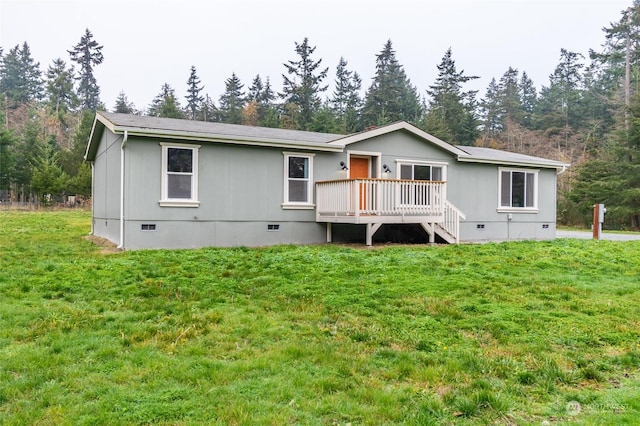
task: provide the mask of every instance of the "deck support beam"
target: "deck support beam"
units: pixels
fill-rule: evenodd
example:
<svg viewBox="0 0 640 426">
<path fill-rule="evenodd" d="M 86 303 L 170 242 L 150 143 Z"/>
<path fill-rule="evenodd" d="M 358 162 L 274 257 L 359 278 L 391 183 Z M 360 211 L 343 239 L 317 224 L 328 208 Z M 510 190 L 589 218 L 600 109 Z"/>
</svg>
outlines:
<svg viewBox="0 0 640 426">
<path fill-rule="evenodd" d="M 327 243 L 331 243 L 332 241 L 332 224 L 331 222 L 327 222 L 326 231 L 326 239 Z"/>
<path fill-rule="evenodd" d="M 432 224 L 425 222 L 421 222 L 420 224 L 422 227 L 427 233 L 429 237 L 429 243 L 434 243 L 435 241 L 435 228 L 434 224 Z"/>
<path fill-rule="evenodd" d="M 366 226 L 366 243 L 367 247 L 372 245 L 373 236 L 381 226 L 383 224 L 381 223 L 367 223 Z"/>
</svg>

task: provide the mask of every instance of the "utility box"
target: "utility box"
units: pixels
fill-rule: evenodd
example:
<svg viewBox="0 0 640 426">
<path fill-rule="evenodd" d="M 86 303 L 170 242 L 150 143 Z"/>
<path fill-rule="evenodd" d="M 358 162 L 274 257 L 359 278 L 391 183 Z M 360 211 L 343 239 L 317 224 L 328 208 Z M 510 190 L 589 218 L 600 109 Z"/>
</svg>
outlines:
<svg viewBox="0 0 640 426">
<path fill-rule="evenodd" d="M 594 209 L 593 214 L 593 239 L 600 239 L 601 234 L 602 230 L 602 226 L 604 222 L 604 218 L 606 211 L 604 204 L 594 204 L 593 209 Z"/>
</svg>

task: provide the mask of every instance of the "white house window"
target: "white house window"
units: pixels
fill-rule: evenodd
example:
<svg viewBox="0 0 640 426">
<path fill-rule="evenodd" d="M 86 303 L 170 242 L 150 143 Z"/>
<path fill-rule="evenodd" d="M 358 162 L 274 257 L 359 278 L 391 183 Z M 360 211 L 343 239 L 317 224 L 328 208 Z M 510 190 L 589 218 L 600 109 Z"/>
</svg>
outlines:
<svg viewBox="0 0 640 426">
<path fill-rule="evenodd" d="M 313 208 L 312 198 L 313 172 L 313 154 L 285 153 L 284 154 L 284 198 L 283 207 L 288 208 Z"/>
<path fill-rule="evenodd" d="M 506 169 L 500 169 L 499 173 L 500 209 L 529 210 L 533 210 L 537 209 L 537 192 L 538 170 L 532 170 Z"/>
<path fill-rule="evenodd" d="M 407 180 L 417 180 L 440 181 L 444 180 L 444 165 L 418 164 L 400 164 L 400 179 Z"/>
<path fill-rule="evenodd" d="M 404 180 L 436 181 L 439 182 L 446 181 L 446 163 L 423 162 L 407 160 L 396 160 L 397 168 L 397 175 L 399 179 Z M 424 206 L 436 201 L 433 197 L 441 192 L 432 192 L 435 190 L 431 186 L 419 184 L 417 185 L 402 183 L 400 185 L 398 204 L 404 206 L 412 206 L 419 205 Z"/>
<path fill-rule="evenodd" d="M 199 145 L 175 144 L 161 143 L 162 149 L 162 177 L 161 192 L 162 190 L 160 205 L 165 206 L 173 206 L 196 207 L 199 205 L 198 196 L 198 159 Z"/>
</svg>

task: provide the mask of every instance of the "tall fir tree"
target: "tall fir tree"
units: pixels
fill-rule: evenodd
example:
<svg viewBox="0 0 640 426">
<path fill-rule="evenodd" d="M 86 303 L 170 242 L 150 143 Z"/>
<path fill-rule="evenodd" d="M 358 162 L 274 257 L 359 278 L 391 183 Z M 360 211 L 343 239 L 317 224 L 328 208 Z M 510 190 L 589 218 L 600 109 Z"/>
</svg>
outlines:
<svg viewBox="0 0 640 426">
<path fill-rule="evenodd" d="M 611 23 L 609 27 L 603 29 L 605 36 L 605 41 L 600 52 L 590 49 L 590 55 L 591 59 L 603 65 L 616 84 L 623 89 L 624 106 L 630 107 L 633 86 L 637 84 L 637 70 L 640 63 L 640 0 L 634 0 L 632 6 L 621 12 L 621 17 L 619 21 Z"/>
<path fill-rule="evenodd" d="M 104 59 L 102 52 L 103 46 L 93 39 L 93 35 L 87 28 L 79 43 L 75 45 L 72 49 L 68 51 L 72 60 L 79 65 L 79 74 L 77 78 L 79 80 L 79 84 L 77 92 L 81 102 L 81 108 L 93 111 L 97 110 L 101 104 L 100 99 L 100 89 L 94 75 L 94 67 L 101 64 Z"/>
<path fill-rule="evenodd" d="M 46 84 L 47 102 L 49 110 L 53 112 L 59 119 L 63 115 L 74 110 L 76 108 L 78 101 L 74 88 L 74 71 L 72 67 L 67 68 L 66 63 L 60 58 L 54 60 L 52 64 L 48 68 L 46 76 L 47 80 Z"/>
<path fill-rule="evenodd" d="M 274 102 L 276 97 L 271 87 L 269 78 L 263 83 L 261 76 L 257 74 L 249 88 L 246 99 L 248 107 L 250 105 L 255 111 L 257 126 L 277 127 L 277 111 Z M 276 122 L 275 124 L 271 121 L 275 116 Z"/>
<path fill-rule="evenodd" d="M 198 120 L 208 122 L 220 122 L 221 120 L 219 111 L 211 97 L 207 94 L 205 94 L 199 113 Z"/>
<path fill-rule="evenodd" d="M 422 106 L 416 90 L 407 77 L 403 67 L 396 58 L 391 40 L 388 40 L 383 49 L 376 57 L 376 72 L 371 85 L 367 91 L 365 97 L 363 111 L 363 126 L 370 126 L 382 125 L 403 120 L 416 123 L 422 114 Z"/>
<path fill-rule="evenodd" d="M 545 130 L 549 136 L 554 136 L 558 146 L 568 147 L 570 138 L 580 126 L 582 110 L 582 73 L 583 65 L 581 61 L 584 57 L 580 54 L 561 48 L 560 61 L 549 78 L 549 86 L 543 86 L 540 93 L 535 114 L 535 125 L 538 129 Z"/>
<path fill-rule="evenodd" d="M 6 100 L 8 108 L 15 108 L 20 105 L 33 101 L 41 100 L 43 93 L 43 84 L 39 64 L 32 58 L 30 48 L 26 41 L 21 45 L 17 45 L 13 48 L 3 57 L 2 64 L 0 68 L 0 92 Z"/>
<path fill-rule="evenodd" d="M 219 103 L 219 113 L 220 111 L 222 121 L 231 124 L 242 124 L 243 120 L 242 112 L 246 103 L 245 96 L 243 90 L 244 86 L 236 74 L 232 72 L 232 76 L 225 81 L 225 92 L 220 96 Z"/>
<path fill-rule="evenodd" d="M 302 43 L 295 43 L 295 50 L 299 57 L 297 61 L 291 60 L 284 64 L 287 74 L 283 74 L 283 90 L 280 96 L 286 105 L 285 112 L 289 117 L 293 127 L 304 130 L 309 130 L 313 122 L 313 117 L 322 104 L 319 94 L 327 90 L 328 86 L 321 84 L 328 74 L 328 68 L 319 69 L 323 59 L 314 60 L 312 56 L 317 48 L 309 45 L 309 41 L 306 36 Z"/>
<path fill-rule="evenodd" d="M 427 92 L 431 99 L 425 119 L 424 127 L 429 132 L 453 144 L 472 145 L 479 135 L 478 120 L 476 113 L 476 102 L 475 98 L 477 91 L 463 91 L 463 84 L 479 77 L 464 75 L 464 71 L 458 71 L 452 56 L 452 51 L 450 47 L 446 52 L 441 62 L 437 67 L 439 72 L 434 85 L 429 86 Z"/>
<path fill-rule="evenodd" d="M 336 69 L 335 87 L 332 98 L 329 101 L 333 113 L 336 120 L 337 131 L 341 133 L 352 133 L 360 130 L 360 112 L 362 105 L 360 94 L 362 83 L 360 76 L 356 72 L 347 70 L 347 61 L 341 56 Z"/>
<path fill-rule="evenodd" d="M 129 101 L 125 93 L 121 91 L 116 99 L 114 107 L 112 111 L 116 113 L 131 114 L 136 114 L 137 112 L 133 103 Z"/>
<path fill-rule="evenodd" d="M 176 97 L 174 89 L 166 82 L 162 87 L 160 92 L 154 99 L 148 110 L 148 115 L 152 116 L 170 118 L 184 118 L 184 114 L 179 102 Z"/>
<path fill-rule="evenodd" d="M 522 109 L 522 125 L 526 128 L 531 128 L 533 124 L 532 120 L 533 114 L 537 106 L 538 98 L 537 90 L 533 82 L 525 71 L 523 71 L 519 83 L 519 91 L 521 99 Z"/>
<path fill-rule="evenodd" d="M 5 128 L 3 124 L 4 120 L 0 120 L 0 200 L 4 201 L 10 199 L 10 184 L 14 179 L 14 174 L 15 154 L 14 146 L 16 143 L 16 138 L 12 131 Z"/>
<path fill-rule="evenodd" d="M 191 66 L 189 78 L 187 82 L 187 94 L 186 98 L 187 102 L 185 109 L 186 113 L 188 119 L 194 120 L 198 119 L 200 110 L 204 101 L 204 97 L 200 94 L 204 88 L 201 84 L 200 78 L 197 75 L 195 66 Z"/>
<path fill-rule="evenodd" d="M 485 92 L 485 96 L 481 101 L 479 105 L 482 118 L 482 124 L 484 137 L 490 139 L 494 137 L 503 131 L 504 127 L 502 119 L 502 113 L 500 103 L 500 90 L 495 78 L 492 78 Z"/>
</svg>

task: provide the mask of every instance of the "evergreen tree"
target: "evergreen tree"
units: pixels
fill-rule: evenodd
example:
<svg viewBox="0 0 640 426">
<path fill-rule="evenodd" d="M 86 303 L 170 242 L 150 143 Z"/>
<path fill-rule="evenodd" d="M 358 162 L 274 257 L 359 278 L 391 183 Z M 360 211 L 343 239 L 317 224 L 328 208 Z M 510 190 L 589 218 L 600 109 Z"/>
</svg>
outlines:
<svg viewBox="0 0 640 426">
<path fill-rule="evenodd" d="M 215 104 L 208 94 L 206 94 L 202 103 L 197 120 L 209 122 L 220 122 L 221 120 L 220 113 Z"/>
<path fill-rule="evenodd" d="M 538 98 L 537 91 L 533 82 L 529 77 L 523 70 L 519 85 L 519 91 L 521 100 L 522 118 L 521 124 L 527 128 L 531 128 L 532 124 L 532 117 L 537 105 Z"/>
<path fill-rule="evenodd" d="M 481 110 L 484 116 L 485 135 L 490 137 L 504 131 L 508 124 L 513 124 L 522 125 L 525 115 L 520 81 L 518 79 L 518 70 L 510 67 L 503 75 L 498 83 L 493 78 L 487 90 L 485 97 L 481 103 Z"/>
<path fill-rule="evenodd" d="M 78 122 L 72 137 L 70 149 L 61 150 L 58 161 L 67 176 L 74 178 L 78 175 L 83 166 L 87 144 L 94 120 L 95 115 L 93 111 L 86 109 L 79 111 Z M 88 183 L 90 189 L 90 179 Z"/>
<path fill-rule="evenodd" d="M 93 73 L 94 67 L 102 63 L 104 59 L 102 52 L 103 46 L 98 44 L 93 38 L 93 34 L 87 28 L 79 43 L 75 45 L 72 49 L 68 51 L 72 60 L 78 64 L 80 69 L 79 76 L 76 78 L 79 80 L 78 93 L 81 103 L 81 108 L 95 111 L 100 105 L 100 89 L 95 78 Z"/>
<path fill-rule="evenodd" d="M 13 132 L 2 127 L 4 126 L 0 122 L 0 201 L 9 199 L 10 193 L 10 184 L 13 180 L 15 157 L 13 146 L 15 145 L 16 141 Z"/>
<path fill-rule="evenodd" d="M 360 97 L 360 93 L 362 81 L 358 74 L 355 72 L 347 70 L 347 61 L 341 57 L 336 70 L 335 88 L 333 96 L 330 100 L 331 109 L 337 122 L 337 131 L 341 133 L 352 133 L 360 130 L 359 125 L 359 117 L 362 101 Z"/>
<path fill-rule="evenodd" d="M 263 126 L 269 125 L 268 118 L 272 118 L 274 114 L 277 116 L 277 112 L 274 105 L 275 95 L 271 87 L 268 76 L 264 84 L 259 74 L 254 79 L 249 89 L 246 100 L 247 100 L 247 106 L 251 105 L 255 110 L 256 119 L 257 119 L 256 125 Z M 276 126 L 268 126 L 271 127 L 277 127 L 277 123 Z"/>
<path fill-rule="evenodd" d="M 622 12 L 622 17 L 618 22 L 612 23 L 610 27 L 602 29 L 605 33 L 605 41 L 602 52 L 590 51 L 591 59 L 605 66 L 609 75 L 613 76 L 613 80 L 617 83 L 621 83 L 624 93 L 624 106 L 630 107 L 633 88 L 637 84 L 638 76 L 637 68 L 640 63 L 640 0 L 634 0 L 633 5 Z"/>
<path fill-rule="evenodd" d="M 415 88 L 407 77 L 403 68 L 396 59 L 391 40 L 388 40 L 383 49 L 376 57 L 376 72 L 372 84 L 366 92 L 363 110 L 363 126 L 382 125 L 403 120 L 416 123 L 422 114 L 422 107 Z"/>
<path fill-rule="evenodd" d="M 615 98 L 612 94 L 609 77 L 603 71 L 597 63 L 592 63 L 583 73 L 581 102 L 582 106 L 579 127 L 582 129 L 581 134 L 581 139 L 584 144 L 584 148 L 591 153 L 596 153 L 600 148 L 605 147 L 603 141 L 607 138 L 606 136 L 615 125 L 615 115 L 616 105 Z"/>
<path fill-rule="evenodd" d="M 39 196 L 41 202 L 46 205 L 55 200 L 59 200 L 66 186 L 69 177 L 64 173 L 57 161 L 59 153 L 54 150 L 52 146 L 44 147 L 40 156 L 34 160 L 32 176 L 30 184 L 33 192 Z"/>
<path fill-rule="evenodd" d="M 148 115 L 152 116 L 170 118 L 184 118 L 184 114 L 178 100 L 176 98 L 174 89 L 166 82 L 162 87 L 160 92 L 154 99 L 148 110 Z"/>
<path fill-rule="evenodd" d="M 579 128 L 582 114 L 581 91 L 582 76 L 581 71 L 583 67 L 581 61 L 583 57 L 580 53 L 571 52 L 565 49 L 561 49 L 560 62 L 555 69 L 553 74 L 549 76 L 550 82 L 548 87 L 543 87 L 538 101 L 536 113 L 536 128 L 545 130 L 549 136 L 556 136 L 559 145 L 563 142 L 566 149 L 569 145 L 569 138 Z"/>
<path fill-rule="evenodd" d="M 67 68 L 65 63 L 62 59 L 58 58 L 49 67 L 47 71 L 47 81 L 46 85 L 47 99 L 49 110 L 59 117 L 73 110 L 76 106 L 78 100 L 74 90 L 73 74 L 74 74 L 73 68 Z"/>
<path fill-rule="evenodd" d="M 114 107 L 113 112 L 117 113 L 132 114 L 136 114 L 137 112 L 133 103 L 129 101 L 125 93 L 121 91 L 116 99 Z"/>
<path fill-rule="evenodd" d="M 425 121 L 425 129 L 436 136 L 454 144 L 470 145 L 474 143 L 479 134 L 478 125 L 475 109 L 476 105 L 475 96 L 478 91 L 462 91 L 462 84 L 479 77 L 473 76 L 465 76 L 463 71 L 458 71 L 452 56 L 451 47 L 446 52 L 441 62 L 437 67 L 439 72 L 434 85 L 428 86 L 431 88 L 427 92 L 431 98 Z"/>
<path fill-rule="evenodd" d="M 18 45 L 11 49 L 3 58 L 0 70 L 0 93 L 2 93 L 8 102 L 7 107 L 14 108 L 22 104 L 41 99 L 43 90 L 39 63 L 35 62 L 31 55 L 30 49 L 28 44 L 25 41 L 22 46 Z"/>
<path fill-rule="evenodd" d="M 523 117 L 522 102 L 518 78 L 519 74 L 518 70 L 510 67 L 501 78 L 499 82 L 500 104 L 501 102 L 502 112 L 504 116 L 504 120 L 520 124 Z"/>
<path fill-rule="evenodd" d="M 46 145 L 41 136 L 43 133 L 40 120 L 29 120 L 24 123 L 24 127 L 18 135 L 16 142 L 13 146 L 15 154 L 14 157 L 13 183 L 17 190 L 18 200 L 24 202 L 31 200 L 31 182 L 34 166 L 44 154 Z M 29 113 L 32 117 L 37 115 L 31 107 Z"/>
<path fill-rule="evenodd" d="M 200 94 L 205 86 L 201 86 L 201 82 L 197 75 L 195 66 L 191 66 L 190 75 L 187 84 L 188 86 L 186 99 L 187 101 L 186 110 L 187 118 L 194 120 L 198 118 L 200 110 L 204 101 L 204 97 Z"/>
<path fill-rule="evenodd" d="M 495 78 L 492 78 L 487 88 L 485 95 L 480 104 L 480 110 L 482 117 L 483 128 L 485 137 L 490 138 L 494 137 L 505 129 L 502 119 L 502 112 L 500 102 L 500 90 Z"/>
<path fill-rule="evenodd" d="M 234 124 L 241 124 L 243 120 L 242 113 L 246 102 L 244 96 L 243 88 L 244 86 L 234 72 L 232 76 L 225 81 L 225 92 L 220 96 L 219 103 L 219 109 L 223 122 Z"/>
<path fill-rule="evenodd" d="M 317 112 L 314 114 L 313 121 L 310 126 L 309 130 L 322 133 L 338 133 L 336 118 L 331 107 L 327 105 L 323 105 L 323 106 L 319 108 Z"/>
<path fill-rule="evenodd" d="M 321 85 L 328 72 L 328 68 L 319 69 L 322 59 L 316 61 L 311 57 L 317 48 L 309 46 L 309 40 L 305 37 L 302 43 L 295 43 L 295 50 L 299 57 L 298 61 L 289 61 L 284 65 L 287 71 L 287 75 L 283 75 L 283 91 L 280 96 L 288 106 L 286 110 L 291 116 L 294 128 L 309 130 L 313 121 L 313 117 L 322 104 L 319 95 L 329 87 Z"/>
<path fill-rule="evenodd" d="M 246 100 L 249 102 L 254 101 L 259 104 L 262 100 L 264 92 L 264 85 L 261 78 L 259 74 L 254 78 L 250 87 L 249 87 Z"/>
</svg>

